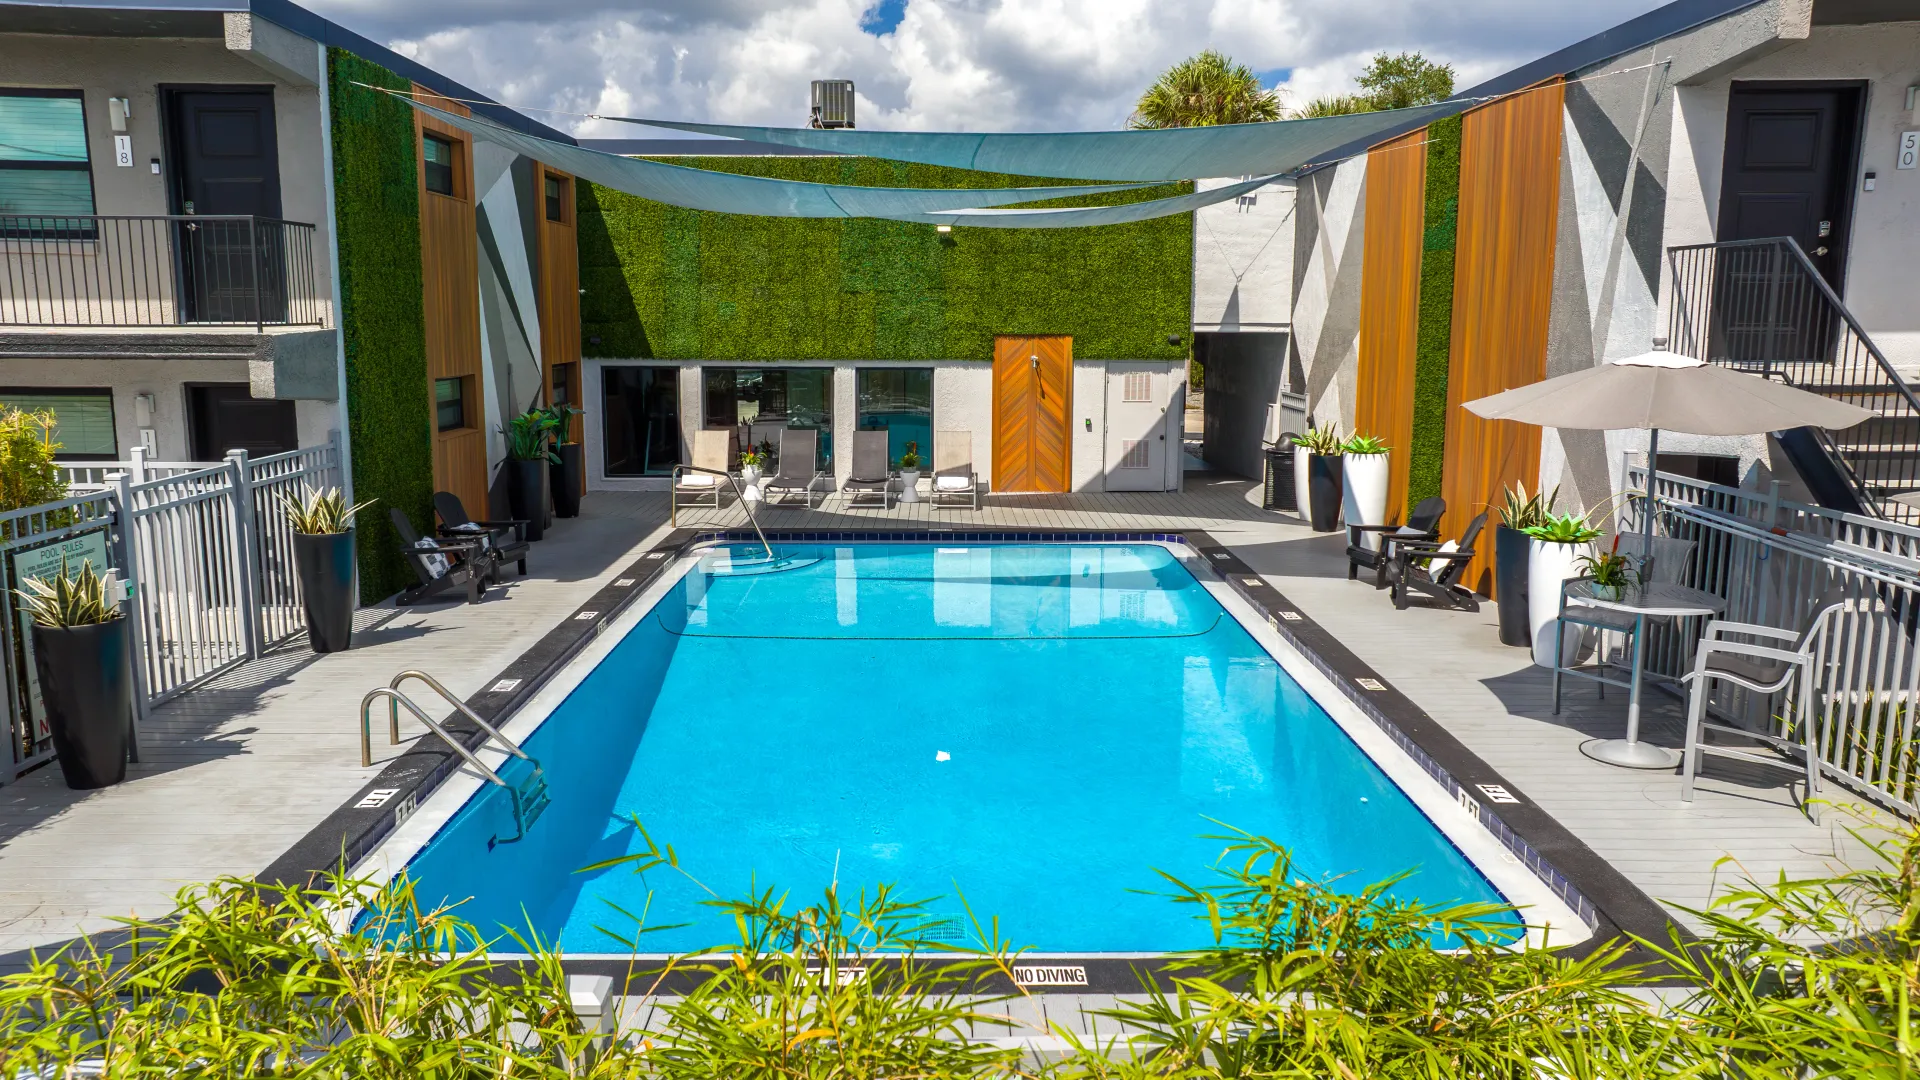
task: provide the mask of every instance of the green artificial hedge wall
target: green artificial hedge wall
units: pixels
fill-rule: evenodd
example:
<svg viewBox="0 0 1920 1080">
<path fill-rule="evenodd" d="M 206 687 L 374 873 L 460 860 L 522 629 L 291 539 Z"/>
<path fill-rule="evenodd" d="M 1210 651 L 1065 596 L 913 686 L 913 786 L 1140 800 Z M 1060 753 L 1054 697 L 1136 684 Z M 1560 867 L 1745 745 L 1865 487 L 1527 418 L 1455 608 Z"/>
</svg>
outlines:
<svg viewBox="0 0 1920 1080">
<path fill-rule="evenodd" d="M 749 360 L 990 359 L 995 334 L 1072 334 L 1077 358 L 1178 360 L 1186 356 L 1191 324 L 1192 220 L 1189 213 L 1129 225 L 1082 229 L 1012 230 L 961 227 L 944 236 L 928 225 L 860 219 L 774 219 L 683 210 L 583 182 L 577 186 L 584 353 L 593 357 Z M 994 187 L 1058 182 L 861 158 L 673 158 L 673 164 L 786 179 L 867 186 Z M 1110 196 L 1055 201 L 1054 206 L 1153 198 L 1192 190 L 1181 183 Z"/>
<path fill-rule="evenodd" d="M 348 419 L 355 498 L 379 500 L 356 518 L 362 602 L 378 601 L 416 582 L 388 518 L 389 508 L 401 508 L 423 533 L 430 533 L 432 471 L 417 183 L 411 110 L 403 102 L 352 83 L 410 90 L 408 80 L 337 47 L 329 50 L 332 136 L 341 288 L 339 327 L 345 350 Z"/>
<path fill-rule="evenodd" d="M 1423 239 L 1417 328 L 1412 441 L 1409 464 L 1408 506 L 1442 493 L 1455 262 L 1461 134 L 1461 119 L 1457 116 L 1433 123 L 1428 129 Z"/>
</svg>

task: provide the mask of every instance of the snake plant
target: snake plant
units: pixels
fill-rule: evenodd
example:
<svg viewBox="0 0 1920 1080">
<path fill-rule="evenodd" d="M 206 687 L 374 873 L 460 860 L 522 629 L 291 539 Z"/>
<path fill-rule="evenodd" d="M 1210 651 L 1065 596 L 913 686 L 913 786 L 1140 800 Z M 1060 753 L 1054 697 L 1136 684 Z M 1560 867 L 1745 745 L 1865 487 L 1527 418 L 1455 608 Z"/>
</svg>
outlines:
<svg viewBox="0 0 1920 1080">
<path fill-rule="evenodd" d="M 64 628 L 88 626 L 109 622 L 121 616 L 118 604 L 107 599 L 106 580 L 95 573 L 90 560 L 83 561 L 78 573 L 69 575 L 67 561 L 63 555 L 60 573 L 52 578 L 28 577 L 23 582 L 24 588 L 15 592 L 35 624 L 45 627 Z"/>
</svg>

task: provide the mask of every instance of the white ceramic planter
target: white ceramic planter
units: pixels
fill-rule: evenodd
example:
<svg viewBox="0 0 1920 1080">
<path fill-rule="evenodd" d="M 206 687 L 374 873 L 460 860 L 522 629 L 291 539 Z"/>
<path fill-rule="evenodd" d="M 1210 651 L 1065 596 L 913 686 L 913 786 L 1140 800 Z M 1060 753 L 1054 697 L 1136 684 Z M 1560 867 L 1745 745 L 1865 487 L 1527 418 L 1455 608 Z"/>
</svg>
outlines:
<svg viewBox="0 0 1920 1080">
<path fill-rule="evenodd" d="M 1579 575 L 1577 559 L 1591 551 L 1591 545 L 1555 543 L 1534 539 L 1530 542 L 1529 563 L 1529 618 L 1532 636 L 1534 661 L 1538 666 L 1552 667 L 1562 583 Z M 1561 644 L 1561 666 L 1569 666 L 1578 658 L 1583 640 L 1584 628 L 1568 626 Z"/>
<path fill-rule="evenodd" d="M 1306 448 L 1296 445 L 1293 454 L 1294 485 L 1297 514 L 1304 520 L 1308 519 L 1310 514 L 1309 453 Z"/>
<path fill-rule="evenodd" d="M 741 481 L 743 487 L 757 484 L 761 475 L 761 468 L 757 465 L 746 465 L 741 468 Z"/>
<path fill-rule="evenodd" d="M 1342 502 L 1343 518 L 1347 525 L 1384 525 L 1389 481 L 1389 458 L 1387 454 L 1348 454 L 1343 457 L 1344 484 Z M 1379 533 L 1362 534 L 1361 544 L 1370 550 L 1377 550 L 1380 543 Z"/>
<path fill-rule="evenodd" d="M 918 502 L 917 486 L 920 475 L 919 471 L 902 469 L 899 474 L 901 487 L 897 501 L 902 504 L 913 504 Z"/>
</svg>

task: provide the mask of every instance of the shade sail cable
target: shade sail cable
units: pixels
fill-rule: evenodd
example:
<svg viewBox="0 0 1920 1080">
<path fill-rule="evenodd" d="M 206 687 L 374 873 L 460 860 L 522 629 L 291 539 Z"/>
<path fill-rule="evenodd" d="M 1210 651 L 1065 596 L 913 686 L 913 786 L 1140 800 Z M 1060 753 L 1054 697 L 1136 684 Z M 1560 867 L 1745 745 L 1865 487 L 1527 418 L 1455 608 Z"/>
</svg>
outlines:
<svg viewBox="0 0 1920 1080">
<path fill-rule="evenodd" d="M 1271 182 L 1274 176 L 1259 176 L 1209 191 L 1110 206 L 999 210 L 992 207 L 1133 190 L 1156 185 L 1144 182 L 999 188 L 891 188 L 823 184 L 740 175 L 620 156 L 527 135 L 478 117 L 464 116 L 438 109 L 404 94 L 388 91 L 429 117 L 486 141 L 610 188 L 671 205 L 706 211 L 789 218 L 873 218 L 941 225 L 1004 228 L 1063 228 L 1132 223 L 1179 213 L 1231 199 Z"/>
</svg>

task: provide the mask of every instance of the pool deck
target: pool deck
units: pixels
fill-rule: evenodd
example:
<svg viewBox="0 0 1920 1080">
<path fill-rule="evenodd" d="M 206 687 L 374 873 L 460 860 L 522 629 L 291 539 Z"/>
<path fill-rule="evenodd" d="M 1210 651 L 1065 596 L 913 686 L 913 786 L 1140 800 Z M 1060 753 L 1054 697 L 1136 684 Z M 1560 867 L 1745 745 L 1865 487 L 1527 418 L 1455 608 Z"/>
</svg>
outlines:
<svg viewBox="0 0 1920 1080">
<path fill-rule="evenodd" d="M 256 874 L 315 826 L 400 751 L 376 734 L 373 770 L 358 766 L 357 706 L 363 693 L 409 667 L 433 672 L 461 696 L 472 694 L 669 531 L 663 493 L 595 493 L 577 520 L 561 520 L 530 555 L 530 573 L 475 607 L 459 603 L 362 611 L 352 652 L 315 657 L 297 641 L 156 709 L 144 735 L 145 756 L 121 786 L 96 792 L 70 792 L 51 767 L 0 789 L 0 972 L 19 966 L 28 951 L 109 926 L 117 914 L 163 915 L 177 888 L 224 874 Z M 1576 748 L 1588 738 L 1617 735 L 1624 722 L 1624 694 L 1600 702 L 1587 685 L 1571 691 L 1562 716 L 1550 715 L 1550 679 L 1521 651 L 1496 644 L 1495 612 L 1395 611 L 1385 594 L 1346 579 L 1343 537 L 1313 534 L 1293 517 L 1261 511 L 1248 481 L 1193 475 L 1185 493 L 990 496 L 982 510 L 917 506 L 850 510 L 835 496 L 820 509 L 766 508 L 759 518 L 768 527 L 827 529 L 1014 527 L 1149 530 L 1203 529 L 1419 705 L 1439 724 L 1646 893 L 1666 903 L 1698 908 L 1733 876 L 1810 875 L 1860 855 L 1837 813 L 1816 827 L 1797 808 L 1786 772 L 1713 763 L 1691 808 L 1678 803 L 1678 775 L 1617 769 L 1585 758 Z M 1677 746 L 1681 713 L 1674 698 L 1648 692 L 1647 735 L 1652 742 Z M 680 511 L 681 527 L 743 524 L 738 506 Z"/>
</svg>

